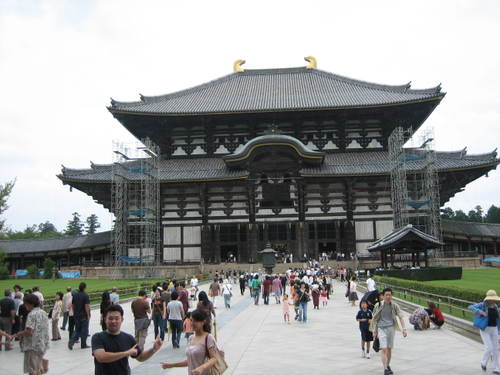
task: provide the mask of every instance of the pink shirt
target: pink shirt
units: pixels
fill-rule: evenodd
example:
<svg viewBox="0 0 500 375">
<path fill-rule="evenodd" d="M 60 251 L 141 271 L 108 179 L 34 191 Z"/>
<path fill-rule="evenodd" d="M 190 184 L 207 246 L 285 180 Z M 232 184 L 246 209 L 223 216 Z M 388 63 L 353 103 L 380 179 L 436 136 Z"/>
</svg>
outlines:
<svg viewBox="0 0 500 375">
<path fill-rule="evenodd" d="M 274 279 L 272 283 L 272 290 L 275 291 L 281 290 L 281 281 L 278 279 Z"/>
</svg>

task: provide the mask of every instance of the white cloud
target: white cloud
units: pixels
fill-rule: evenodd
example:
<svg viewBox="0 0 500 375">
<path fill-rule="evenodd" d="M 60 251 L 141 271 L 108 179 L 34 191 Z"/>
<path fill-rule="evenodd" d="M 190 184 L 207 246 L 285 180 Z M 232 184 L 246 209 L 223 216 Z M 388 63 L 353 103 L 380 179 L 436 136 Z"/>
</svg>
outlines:
<svg viewBox="0 0 500 375">
<path fill-rule="evenodd" d="M 15 228 L 49 219 L 62 229 L 73 210 L 88 215 L 94 212 L 109 226 L 108 212 L 81 192 L 69 193 L 56 177 L 61 164 L 71 167 L 88 167 L 90 160 L 98 163 L 109 162 L 111 141 L 115 138 L 128 139 L 132 138 L 106 110 L 110 96 L 120 100 L 136 100 L 139 93 L 157 95 L 189 87 L 230 73 L 233 60 L 244 58 L 249 68 L 304 66 L 303 56 L 316 55 L 321 69 L 361 79 L 390 84 L 404 83 L 412 79 L 414 87 L 430 87 L 442 82 L 447 95 L 427 123 L 434 126 L 439 149 L 457 149 L 467 146 L 470 152 L 486 152 L 498 147 L 500 111 L 498 89 L 500 85 L 500 53 L 497 47 L 500 30 L 500 5 L 495 1 L 355 2 L 254 1 L 245 3 L 229 1 L 192 1 L 186 2 L 109 0 L 96 2 L 44 1 L 21 2 L 10 0 L 0 4 L 0 180 L 4 181 L 19 177 L 7 214 L 8 223 Z M 449 202 L 455 208 L 469 209 L 478 203 L 487 206 L 500 203 L 496 188 L 500 182 L 500 174 L 496 171 L 472 184 Z"/>
</svg>

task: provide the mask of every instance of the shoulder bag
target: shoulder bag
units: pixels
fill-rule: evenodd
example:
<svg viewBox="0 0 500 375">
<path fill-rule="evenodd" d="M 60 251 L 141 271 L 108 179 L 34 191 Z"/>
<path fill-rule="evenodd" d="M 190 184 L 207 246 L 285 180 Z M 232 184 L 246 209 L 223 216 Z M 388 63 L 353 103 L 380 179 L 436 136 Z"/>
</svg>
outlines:
<svg viewBox="0 0 500 375">
<path fill-rule="evenodd" d="M 216 356 L 215 354 L 216 361 L 215 365 L 211 367 L 208 371 L 208 375 L 221 375 L 227 370 L 228 366 L 224 358 L 224 352 L 220 350 L 216 347 Z M 210 359 L 209 354 L 207 343 L 208 339 L 208 333 L 205 338 L 206 357 Z"/>
</svg>

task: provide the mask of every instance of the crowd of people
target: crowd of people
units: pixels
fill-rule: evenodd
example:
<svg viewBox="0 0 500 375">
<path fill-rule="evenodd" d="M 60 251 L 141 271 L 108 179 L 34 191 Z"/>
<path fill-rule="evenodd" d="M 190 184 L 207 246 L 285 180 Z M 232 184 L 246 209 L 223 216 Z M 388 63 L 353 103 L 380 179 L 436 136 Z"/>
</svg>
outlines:
<svg viewBox="0 0 500 375">
<path fill-rule="evenodd" d="M 227 366 L 216 341 L 217 334 L 215 318 L 219 300 L 224 300 L 224 309 L 232 309 L 233 287 L 239 286 L 241 296 L 248 294 L 254 305 L 280 304 L 283 322 L 290 325 L 292 312 L 293 320 L 301 324 L 308 323 L 308 307 L 312 303 L 314 309 L 326 308 L 336 285 L 344 285 L 347 302 L 355 307 L 358 300 L 357 272 L 342 268 L 334 269 L 313 263 L 311 268 L 289 269 L 282 274 L 250 273 L 234 271 L 216 272 L 206 291 L 199 288 L 199 281 L 195 276 L 189 281 L 190 289 L 186 288 L 187 282 L 170 280 L 153 284 L 150 291 L 141 290 L 131 304 L 131 310 L 134 320 L 134 336 L 121 330 L 124 319 L 124 311 L 116 288 L 103 293 L 99 309 L 101 331 L 89 336 L 89 326 L 92 310 L 84 281 L 75 291 L 68 287 L 65 293 L 57 292 L 52 306 L 43 306 L 46 302 L 39 288 L 24 291 L 20 285 L 6 291 L 0 303 L 0 350 L 12 351 L 17 341 L 24 354 L 24 373 L 39 375 L 49 371 L 49 362 L 46 357 L 50 341 L 62 340 L 61 331 L 68 331 L 68 349 L 72 350 L 78 342 L 82 350 L 90 348 L 95 362 L 95 374 L 130 374 L 129 357 L 144 362 L 160 349 L 166 339 L 170 338 L 173 350 L 180 348 L 183 335 L 186 343 L 186 359 L 178 362 L 161 362 L 161 368 L 188 367 L 188 374 L 206 374 L 211 367 Z M 359 310 L 353 314 L 359 325 L 362 358 L 371 358 L 371 350 L 379 351 L 385 375 L 393 374 L 391 363 L 396 331 L 401 331 L 406 338 L 407 332 L 401 309 L 393 299 L 391 288 L 378 289 L 375 280 L 368 274 L 366 289 L 359 302 Z M 481 368 L 486 370 L 490 360 L 494 374 L 500 374 L 498 362 L 498 333 L 500 329 L 499 310 L 497 304 L 500 299 L 492 289 L 483 301 L 469 307 L 475 315 L 485 347 Z M 418 308 L 408 317 L 408 322 L 415 330 L 440 329 L 446 318 L 434 302 L 429 301 L 426 308 Z M 144 347 L 152 321 L 155 340 L 150 348 Z M 91 336 L 90 345 L 86 344 Z"/>
</svg>

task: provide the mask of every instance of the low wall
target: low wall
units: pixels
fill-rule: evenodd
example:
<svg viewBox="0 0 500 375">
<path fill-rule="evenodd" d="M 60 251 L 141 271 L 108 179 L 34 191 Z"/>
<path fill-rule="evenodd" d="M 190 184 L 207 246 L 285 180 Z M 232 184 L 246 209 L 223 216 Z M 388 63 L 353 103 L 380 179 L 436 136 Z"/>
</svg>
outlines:
<svg viewBox="0 0 500 375">
<path fill-rule="evenodd" d="M 188 278 L 195 274 L 200 274 L 200 265 L 178 265 L 176 266 L 157 266 L 153 267 L 141 266 L 119 267 L 116 268 L 116 277 L 122 279 L 137 279 L 144 278 L 161 279 L 166 278 Z M 81 277 L 86 278 L 110 278 L 114 275 L 115 268 L 111 267 L 83 267 L 81 270 Z"/>
</svg>

